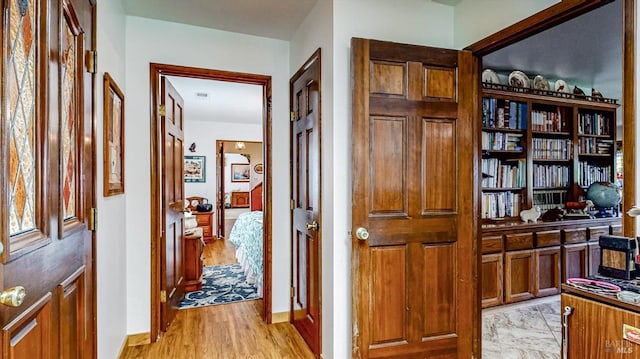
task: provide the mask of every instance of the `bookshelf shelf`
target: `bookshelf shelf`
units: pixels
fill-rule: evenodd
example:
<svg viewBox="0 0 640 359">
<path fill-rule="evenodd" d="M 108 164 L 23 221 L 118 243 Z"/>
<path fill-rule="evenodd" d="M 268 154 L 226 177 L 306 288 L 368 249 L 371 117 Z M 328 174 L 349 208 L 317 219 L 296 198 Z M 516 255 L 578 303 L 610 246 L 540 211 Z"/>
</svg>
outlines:
<svg viewBox="0 0 640 359">
<path fill-rule="evenodd" d="M 586 97 L 529 89 L 521 89 L 492 84 L 483 84 L 482 115 L 482 173 L 487 174 L 482 181 L 482 218 L 485 223 L 506 218 L 519 218 L 520 211 L 537 205 L 543 211 L 562 206 L 568 201 L 578 201 L 584 199 L 584 189 L 596 181 L 614 181 L 614 165 L 616 149 L 615 140 L 617 100 Z"/>
</svg>

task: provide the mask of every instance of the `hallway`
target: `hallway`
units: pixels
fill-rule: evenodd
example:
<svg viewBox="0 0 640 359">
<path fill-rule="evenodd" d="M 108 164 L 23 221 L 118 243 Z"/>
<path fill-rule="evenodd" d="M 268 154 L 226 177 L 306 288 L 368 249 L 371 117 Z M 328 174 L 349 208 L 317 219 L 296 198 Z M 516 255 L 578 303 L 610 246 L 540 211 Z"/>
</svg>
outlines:
<svg viewBox="0 0 640 359">
<path fill-rule="evenodd" d="M 183 359 L 212 358 L 218 359 L 253 358 L 257 359 L 304 358 L 314 358 L 301 337 L 290 323 L 281 323 L 268 325 L 262 322 L 260 315 L 262 308 L 262 300 L 254 300 L 230 304 L 209 306 L 193 309 L 180 310 L 170 328 L 157 343 L 125 348 L 121 356 L 124 359 L 142 358 L 157 359 L 168 358 Z M 209 266 L 232 263 L 236 262 L 233 244 L 226 240 L 215 240 L 204 248 L 204 265 Z"/>
</svg>

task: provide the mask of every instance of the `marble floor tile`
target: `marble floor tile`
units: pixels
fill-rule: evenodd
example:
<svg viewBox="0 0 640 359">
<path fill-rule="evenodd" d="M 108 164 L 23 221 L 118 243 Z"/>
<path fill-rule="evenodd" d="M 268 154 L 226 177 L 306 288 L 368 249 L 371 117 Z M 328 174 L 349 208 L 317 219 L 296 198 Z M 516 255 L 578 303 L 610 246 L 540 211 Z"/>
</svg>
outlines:
<svg viewBox="0 0 640 359">
<path fill-rule="evenodd" d="M 560 359 L 561 330 L 560 297 L 554 296 L 487 309 L 483 311 L 482 330 L 482 358 L 491 359 Z"/>
</svg>

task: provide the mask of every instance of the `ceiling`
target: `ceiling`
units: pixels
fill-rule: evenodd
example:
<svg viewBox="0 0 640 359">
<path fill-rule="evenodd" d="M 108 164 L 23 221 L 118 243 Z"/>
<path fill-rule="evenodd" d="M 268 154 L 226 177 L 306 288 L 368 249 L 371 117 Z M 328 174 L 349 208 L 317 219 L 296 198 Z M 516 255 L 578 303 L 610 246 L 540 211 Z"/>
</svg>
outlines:
<svg viewBox="0 0 640 359">
<path fill-rule="evenodd" d="M 222 30 L 284 40 L 288 41 L 318 0 L 178 0 L 122 0 L 127 14 L 137 16 Z"/>
<path fill-rule="evenodd" d="M 263 99 L 262 86 L 228 82 L 171 76 L 166 76 L 184 100 L 184 112 L 186 121 L 206 121 L 249 124 L 262 124 Z"/>
<path fill-rule="evenodd" d="M 576 85 L 590 95 L 592 87 L 597 89 L 606 97 L 622 99 L 622 0 L 615 1 L 574 19 L 483 57 L 483 67 L 497 70 L 506 85 L 506 78 L 512 70 L 522 70 L 531 78 L 537 75 L 542 75 L 549 81 L 552 88 L 556 79 L 564 79 L 571 89 Z"/>
</svg>

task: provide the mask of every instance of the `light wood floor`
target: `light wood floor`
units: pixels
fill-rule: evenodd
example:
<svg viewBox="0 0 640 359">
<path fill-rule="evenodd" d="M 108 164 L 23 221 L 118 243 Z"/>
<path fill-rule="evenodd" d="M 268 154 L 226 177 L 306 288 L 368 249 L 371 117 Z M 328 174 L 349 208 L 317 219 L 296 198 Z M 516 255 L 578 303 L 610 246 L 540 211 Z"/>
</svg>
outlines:
<svg viewBox="0 0 640 359">
<path fill-rule="evenodd" d="M 272 359 L 288 358 L 292 359 L 315 358 L 302 338 L 290 323 L 266 324 L 261 320 L 262 300 L 255 300 L 222 305 L 218 305 L 178 311 L 176 318 L 168 330 L 157 343 L 125 348 L 121 356 L 122 359 L 139 358 L 160 359 L 164 358 L 187 359 L 205 358 L 210 359 L 243 359 L 247 358 L 262 359 Z M 226 240 L 217 240 L 206 245 L 204 252 L 204 265 L 213 265 L 235 263 L 234 246 Z"/>
</svg>

